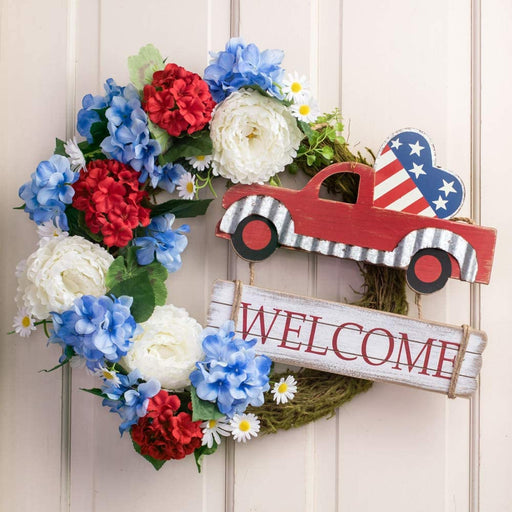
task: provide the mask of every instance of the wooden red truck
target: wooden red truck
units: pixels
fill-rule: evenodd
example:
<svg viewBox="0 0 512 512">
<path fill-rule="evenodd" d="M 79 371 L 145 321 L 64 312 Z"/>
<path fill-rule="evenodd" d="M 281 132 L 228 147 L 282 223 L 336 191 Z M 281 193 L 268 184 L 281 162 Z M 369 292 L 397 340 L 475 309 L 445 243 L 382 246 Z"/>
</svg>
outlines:
<svg viewBox="0 0 512 512">
<path fill-rule="evenodd" d="M 270 256 L 279 246 L 407 270 L 407 280 L 411 288 L 419 293 L 429 293 L 442 289 L 449 277 L 471 282 L 489 283 L 496 238 L 495 229 L 438 218 L 434 218 L 379 207 L 374 204 L 375 170 L 363 164 L 346 162 L 331 165 L 314 176 L 302 190 L 295 190 L 265 185 L 237 185 L 228 190 L 223 197 L 223 207 L 227 209 L 216 230 L 217 236 L 230 239 L 237 254 L 248 261 L 260 261 Z M 335 174 L 348 172 L 360 175 L 357 202 L 353 204 L 320 197 L 320 189 L 324 180 Z"/>
</svg>

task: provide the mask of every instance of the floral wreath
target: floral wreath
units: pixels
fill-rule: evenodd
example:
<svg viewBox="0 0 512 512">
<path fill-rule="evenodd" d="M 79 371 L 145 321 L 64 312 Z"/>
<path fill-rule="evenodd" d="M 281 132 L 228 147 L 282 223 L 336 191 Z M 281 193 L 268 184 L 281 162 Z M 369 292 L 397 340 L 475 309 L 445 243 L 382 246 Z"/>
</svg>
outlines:
<svg viewBox="0 0 512 512">
<path fill-rule="evenodd" d="M 304 77 L 294 73 L 285 77 L 281 62 L 285 54 L 278 50 L 260 50 L 238 38 L 229 40 L 224 51 L 214 54 L 203 78 L 174 63 L 166 63 L 157 49 L 150 44 L 128 59 L 131 83 L 123 87 L 108 78 L 103 96 L 85 95 L 77 119 L 77 131 L 85 140 L 57 140 L 53 156 L 38 165 L 30 180 L 18 190 L 25 211 L 36 224 L 40 239 L 37 250 L 18 265 L 17 312 L 13 330 L 24 338 L 41 325 L 49 340 L 63 348 L 57 369 L 63 365 L 82 366 L 101 379 L 101 386 L 87 391 L 103 398 L 103 405 L 120 416 L 120 433 L 129 432 L 135 449 L 158 469 L 167 461 L 193 454 L 200 471 L 202 456 L 214 453 L 225 435 L 243 443 L 260 434 L 295 427 L 333 413 L 335 409 L 354 395 L 371 387 L 371 382 L 304 369 L 283 374 L 274 369 L 269 358 L 254 351 L 255 340 L 237 338 L 232 321 L 216 329 L 203 329 L 185 310 L 166 303 L 168 274 L 179 270 L 190 226 L 173 227 L 176 219 L 204 215 L 212 198 L 198 199 L 201 188 L 215 193 L 211 182 L 220 177 L 233 183 L 279 183 L 278 172 L 303 170 L 310 175 L 336 161 L 365 159 L 350 152 L 341 134 L 342 126 L 339 111 L 321 115 Z M 399 271 L 362 266 L 365 282 L 360 304 L 402 313 L 406 311 L 403 274 Z M 326 181 L 328 187 L 350 201 L 357 188 L 344 177 Z"/>
</svg>

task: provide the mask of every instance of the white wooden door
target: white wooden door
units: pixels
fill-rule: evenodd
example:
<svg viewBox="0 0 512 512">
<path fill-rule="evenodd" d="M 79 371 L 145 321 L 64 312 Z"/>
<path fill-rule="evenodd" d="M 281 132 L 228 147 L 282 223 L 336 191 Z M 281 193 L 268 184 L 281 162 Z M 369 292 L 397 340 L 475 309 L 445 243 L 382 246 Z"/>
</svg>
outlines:
<svg viewBox="0 0 512 512">
<path fill-rule="evenodd" d="M 238 446 L 229 443 L 208 459 L 199 475 L 192 460 L 170 462 L 158 473 L 133 451 L 128 435 L 119 440 L 118 419 L 80 388 L 96 385 L 83 371 L 38 373 L 39 369 L 51 367 L 58 356 L 58 347 L 47 347 L 42 335 L 23 340 L 3 334 L 0 349 L 1 451 L 0 509 L 5 512 L 144 510 L 263 512 L 272 511 L 512 511 L 512 422 L 510 357 L 512 352 L 507 321 L 512 307 L 510 255 L 512 215 L 508 206 L 512 171 L 509 160 L 512 108 L 512 3 L 507 0 L 395 0 L 387 2 L 376 0 L 145 0 L 2 0 L 0 13 L 1 125 L 2 324 L 4 333 L 11 329 L 16 286 L 14 265 L 33 251 L 37 235 L 25 215 L 11 209 L 20 204 L 16 192 L 41 160 L 49 158 L 55 139 L 73 135 L 75 114 L 85 93 L 100 93 L 104 80 L 112 76 L 120 85 L 128 81 L 126 58 L 151 41 L 172 61 L 201 74 L 208 61 L 208 52 L 222 49 L 229 36 L 238 34 L 262 48 L 283 48 L 285 69 L 308 75 L 322 109 L 342 108 L 348 139 L 355 149 L 377 148 L 388 134 L 407 125 L 421 128 L 433 138 L 439 162 L 458 173 L 466 183 L 467 199 L 461 214 L 498 229 L 498 244 L 491 285 L 482 288 L 451 280 L 444 290 L 423 300 L 423 318 L 455 324 L 469 323 L 488 332 L 480 389 L 472 400 L 449 400 L 441 395 L 389 384 L 378 384 L 343 407 L 330 419 Z M 217 200 L 205 219 L 194 220 L 182 270 L 169 279 L 170 300 L 204 323 L 210 287 L 215 278 L 248 278 L 248 265 L 233 258 L 227 243 L 212 234 L 222 210 Z M 356 265 L 286 250 L 256 267 L 256 285 L 334 300 L 351 300 L 361 284 Z M 411 315 L 417 314 L 411 295 Z"/>
</svg>

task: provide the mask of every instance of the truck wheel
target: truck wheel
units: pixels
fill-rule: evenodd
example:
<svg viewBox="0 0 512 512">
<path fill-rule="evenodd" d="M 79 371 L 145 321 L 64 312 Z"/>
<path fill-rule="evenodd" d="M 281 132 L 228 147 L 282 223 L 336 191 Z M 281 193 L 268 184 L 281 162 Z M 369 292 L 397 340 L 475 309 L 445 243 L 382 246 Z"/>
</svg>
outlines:
<svg viewBox="0 0 512 512">
<path fill-rule="evenodd" d="M 278 246 L 278 236 L 277 231 L 273 223 L 265 217 L 253 214 L 243 219 L 238 225 L 231 239 L 232 244 L 235 250 L 240 257 L 246 260 L 255 262 L 264 260 L 272 254 Z"/>
<path fill-rule="evenodd" d="M 422 294 L 427 294 L 435 292 L 443 288 L 451 274 L 452 269 L 449 255 L 444 251 L 439 249 L 429 248 L 418 251 L 412 258 L 406 273 L 407 281 L 410 287 L 415 291 Z"/>
</svg>

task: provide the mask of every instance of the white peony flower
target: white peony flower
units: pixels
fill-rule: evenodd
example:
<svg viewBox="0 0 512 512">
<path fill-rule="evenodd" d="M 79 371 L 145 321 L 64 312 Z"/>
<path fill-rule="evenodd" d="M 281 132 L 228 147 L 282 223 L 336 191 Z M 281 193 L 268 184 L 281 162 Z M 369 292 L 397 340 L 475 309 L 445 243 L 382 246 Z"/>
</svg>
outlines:
<svg viewBox="0 0 512 512">
<path fill-rule="evenodd" d="M 224 177 L 236 183 L 263 183 L 279 172 L 283 171 L 286 165 L 293 161 L 303 135 L 289 110 L 277 100 L 262 95 L 256 91 L 244 89 L 233 93 L 215 108 L 210 127 L 210 134 L 213 144 L 213 173 Z"/>
<path fill-rule="evenodd" d="M 26 266 L 18 278 L 18 287 L 16 301 L 20 307 L 25 307 L 30 314 L 39 320 L 47 319 L 51 311 L 62 313 L 71 307 L 75 299 L 83 295 L 101 296 L 106 293 L 105 276 L 114 259 L 105 249 L 78 236 L 50 238 L 47 243 L 41 245 L 26 261 Z"/>
<path fill-rule="evenodd" d="M 127 370 L 131 371 L 137 368 L 146 380 L 155 379 L 161 383 L 162 388 L 173 390 L 181 389 L 190 384 L 189 375 L 195 367 L 195 362 L 204 359 L 201 343 L 202 328 L 196 320 L 190 317 L 185 309 L 176 307 L 172 305 L 156 306 L 151 317 L 146 322 L 139 324 L 143 331 L 133 337 L 133 347 L 123 359 L 121 363 Z"/>
</svg>

